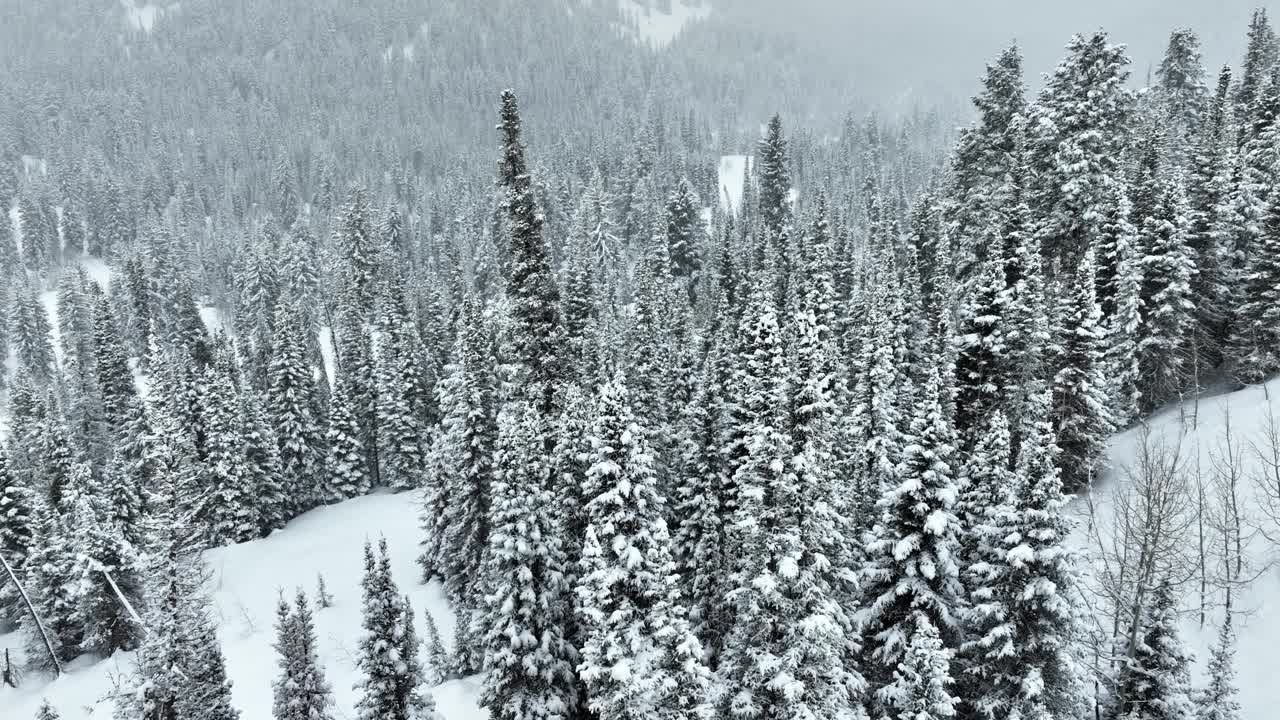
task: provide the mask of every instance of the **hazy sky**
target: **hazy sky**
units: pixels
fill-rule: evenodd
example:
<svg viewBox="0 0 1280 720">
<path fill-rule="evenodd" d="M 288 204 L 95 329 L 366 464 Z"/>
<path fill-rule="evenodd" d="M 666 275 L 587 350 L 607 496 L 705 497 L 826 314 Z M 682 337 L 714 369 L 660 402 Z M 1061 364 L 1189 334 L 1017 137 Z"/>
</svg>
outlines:
<svg viewBox="0 0 1280 720">
<path fill-rule="evenodd" d="M 1107 28 L 1114 40 L 1128 45 L 1134 74 L 1140 81 L 1158 63 L 1171 29 L 1188 25 L 1200 34 L 1211 79 L 1225 61 L 1238 66 L 1252 9 L 1265 6 L 1274 21 L 1280 18 L 1280 1 L 1232 0 L 726 0 L 748 14 L 753 22 L 762 22 L 797 33 L 825 47 L 832 60 L 846 64 L 864 94 L 884 101 L 909 93 L 932 98 L 944 93 L 966 97 L 974 93 L 985 64 L 1015 38 L 1024 51 L 1029 84 L 1036 87 L 1041 73 L 1052 70 L 1071 34 Z"/>
</svg>

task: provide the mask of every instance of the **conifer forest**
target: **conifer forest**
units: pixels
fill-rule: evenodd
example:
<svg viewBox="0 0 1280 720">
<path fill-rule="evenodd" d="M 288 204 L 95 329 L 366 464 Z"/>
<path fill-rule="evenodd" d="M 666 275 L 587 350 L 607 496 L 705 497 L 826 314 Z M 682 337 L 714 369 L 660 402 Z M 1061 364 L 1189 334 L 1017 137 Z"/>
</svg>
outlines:
<svg viewBox="0 0 1280 720">
<path fill-rule="evenodd" d="M 1246 8 L 1231 33 L 1159 26 L 1160 50 L 1141 56 L 1089 16 L 1049 46 L 984 46 L 955 96 L 873 92 L 817 43 L 761 21 L 767 0 L 182 0 L 0 0 L 0 719 L 28 720 L 1269 720 L 1280 706 L 1280 395 L 1280 209 L 1280 42 L 1266 8 Z"/>
</svg>

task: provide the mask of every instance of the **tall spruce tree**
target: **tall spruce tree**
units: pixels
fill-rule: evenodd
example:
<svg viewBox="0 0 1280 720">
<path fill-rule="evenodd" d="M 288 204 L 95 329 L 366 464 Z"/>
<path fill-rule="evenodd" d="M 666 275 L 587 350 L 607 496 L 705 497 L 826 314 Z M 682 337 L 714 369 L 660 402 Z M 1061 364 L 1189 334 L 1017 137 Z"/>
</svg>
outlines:
<svg viewBox="0 0 1280 720">
<path fill-rule="evenodd" d="M 942 637 L 944 647 L 955 648 L 959 638 L 962 597 L 957 560 L 959 523 L 953 513 L 958 491 L 954 478 L 955 435 L 943 405 L 941 372 L 934 368 L 914 408 L 895 482 L 877 503 L 881 514 L 872 533 L 862 580 L 866 600 L 858 615 L 865 643 L 865 673 L 881 713 L 889 712 L 885 695 L 895 683 L 893 673 L 903 661 L 918 628 L 914 616 L 921 612 Z"/>
<path fill-rule="evenodd" d="M 701 645 L 689 629 L 676 578 L 670 538 L 663 516 L 665 503 L 658 491 L 653 454 L 644 430 L 634 422 L 624 380 L 618 374 L 601 388 L 590 433 L 593 461 L 587 471 L 585 487 L 587 526 L 576 590 L 583 643 L 579 673 L 587 687 L 586 707 L 604 720 L 626 720 L 648 718 L 703 718 L 710 709 L 703 704 L 710 673 L 703 664 Z"/>
<path fill-rule="evenodd" d="M 549 250 L 543 235 L 543 217 L 534 194 L 532 178 L 526 163 L 521 137 L 521 121 L 516 95 L 507 89 L 502 94 L 500 130 L 502 135 L 502 155 L 499 167 L 499 185 L 510 238 L 511 269 L 508 284 L 508 294 L 511 299 L 513 354 L 526 375 L 523 393 L 548 417 L 555 406 L 555 397 L 565 373 L 564 331 L 560 314 L 559 290 L 551 267 Z"/>
<path fill-rule="evenodd" d="M 576 673 L 578 655 L 565 631 L 571 609 L 565 584 L 565 554 L 556 524 L 559 516 L 547 484 L 543 439 L 546 433 L 541 415 L 531 404 L 517 402 L 504 409 L 499 419 L 499 451 L 491 490 L 490 549 L 482 581 L 486 603 L 476 623 L 475 635 L 485 648 L 484 667 L 487 672 L 480 702 L 494 720 L 563 720 L 572 717 L 580 702 Z"/>
</svg>

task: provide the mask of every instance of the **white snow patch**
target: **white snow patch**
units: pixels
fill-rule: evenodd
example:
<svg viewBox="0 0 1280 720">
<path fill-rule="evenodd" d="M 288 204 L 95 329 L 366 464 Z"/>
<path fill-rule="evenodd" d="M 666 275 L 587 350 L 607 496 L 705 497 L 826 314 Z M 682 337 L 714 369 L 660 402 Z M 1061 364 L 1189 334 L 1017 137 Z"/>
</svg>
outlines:
<svg viewBox="0 0 1280 720">
<path fill-rule="evenodd" d="M 161 12 L 161 8 L 153 4 L 139 5 L 131 0 L 121 0 L 121 5 L 125 8 L 127 21 L 133 29 L 148 33 L 152 31 L 157 17 Z"/>
<path fill-rule="evenodd" d="M 33 174 L 37 173 L 42 176 L 47 175 L 47 160 L 24 154 L 21 159 L 25 176 L 29 177 Z"/>
<path fill-rule="evenodd" d="M 355 717 L 354 706 L 359 694 L 353 687 L 360 676 L 355 666 L 361 630 L 362 543 L 386 537 L 395 581 L 411 599 L 422 633 L 422 612 L 430 612 L 446 644 L 453 643 L 454 618 L 438 583 L 422 584 L 416 560 L 419 540 L 416 497 L 411 494 L 378 494 L 309 512 L 266 539 L 207 551 L 215 618 L 220 618 L 219 636 L 232 685 L 233 702 L 244 720 L 271 720 L 272 681 L 278 674 L 273 643 L 277 593 L 282 590 L 290 600 L 298 586 L 314 597 L 318 572 L 322 574 L 335 605 L 315 612 L 320 658 L 333 691 L 338 719 Z M 5 718 L 33 718 L 46 696 L 64 718 L 109 718 L 112 713 L 113 676 L 130 673 L 134 654 L 122 653 L 102 661 L 80 660 L 56 681 L 29 673 L 19 689 L 0 688 L 0 704 Z M 485 720 L 487 713 L 478 708 L 479 676 L 447 682 L 431 690 L 437 706 L 445 720 Z M 18 632 L 0 636 L 0 652 L 9 647 L 20 657 L 23 639 Z"/>
<path fill-rule="evenodd" d="M 718 184 L 721 208 L 727 213 L 736 213 L 741 205 L 744 192 L 744 184 L 745 174 L 754 165 L 754 157 L 746 155 L 727 155 L 721 157 L 718 172 Z"/>
<path fill-rule="evenodd" d="M 328 326 L 321 326 L 318 337 L 320 350 L 322 357 L 325 372 L 331 387 L 334 382 L 336 377 L 335 370 L 335 349 L 333 340 L 332 329 Z"/>
<path fill-rule="evenodd" d="M 202 305 L 197 309 L 204 324 L 210 333 L 214 333 L 225 328 L 225 322 L 223 314 L 219 308 L 211 305 Z"/>
<path fill-rule="evenodd" d="M 664 13 L 635 0 L 620 0 L 619 7 L 623 14 L 635 20 L 640 40 L 655 48 L 663 48 L 669 45 L 690 22 L 708 17 L 711 13 L 711 7 L 705 4 L 695 7 L 687 6 L 683 0 L 671 0 L 671 13 Z"/>
</svg>

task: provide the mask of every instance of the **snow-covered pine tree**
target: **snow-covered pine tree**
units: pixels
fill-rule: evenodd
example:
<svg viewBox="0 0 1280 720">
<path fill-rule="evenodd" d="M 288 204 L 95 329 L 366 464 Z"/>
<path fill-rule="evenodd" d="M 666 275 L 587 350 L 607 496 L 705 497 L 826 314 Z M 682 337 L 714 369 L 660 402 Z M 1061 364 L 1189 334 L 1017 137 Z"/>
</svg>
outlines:
<svg viewBox="0 0 1280 720">
<path fill-rule="evenodd" d="M 729 343 L 727 327 L 721 326 L 712 339 L 693 381 L 694 386 L 690 402 L 683 403 L 678 421 L 675 470 L 671 500 L 675 558 L 681 578 L 681 589 L 691 624 L 712 657 L 719 652 L 723 636 L 728 628 L 730 607 L 725 598 L 730 553 L 727 544 L 727 534 L 730 521 L 728 509 L 736 505 L 736 499 L 729 497 L 732 486 L 726 474 L 722 445 L 725 432 L 722 422 L 726 412 L 726 390 L 731 370 L 725 346 Z"/>
<path fill-rule="evenodd" d="M 1072 492 L 1089 487 L 1097 474 L 1113 424 L 1108 407 L 1109 399 L 1106 392 L 1105 336 L 1101 323 L 1101 311 L 1096 300 L 1094 252 L 1089 248 L 1080 262 L 1073 282 L 1062 290 L 1054 328 L 1055 339 L 1049 362 L 1056 372 L 1052 379 L 1053 423 L 1059 452 L 1057 457 L 1062 486 Z"/>
<path fill-rule="evenodd" d="M 1244 301 L 1239 310 L 1233 342 L 1240 365 L 1237 375 L 1243 379 L 1256 380 L 1265 377 L 1280 366 L 1280 327 L 1272 323 L 1280 321 L 1280 307 L 1277 303 L 1280 293 L 1280 237 L 1276 232 L 1280 227 L 1280 185 L 1268 199 L 1262 230 L 1248 257 L 1246 273 L 1242 279 L 1244 286 Z"/>
<path fill-rule="evenodd" d="M 134 418 L 134 401 L 138 395 L 132 374 L 128 365 L 127 354 L 116 327 L 109 299 L 106 295 L 99 295 L 94 306 L 92 341 L 94 358 L 93 365 L 97 375 L 97 386 L 102 396 L 103 418 L 106 426 L 116 433 L 123 432 Z"/>
<path fill-rule="evenodd" d="M 892 683 L 877 691 L 876 701 L 883 709 L 880 717 L 890 720 L 944 720 L 957 714 L 958 699 L 952 693 L 952 681 L 951 661 L 954 651 L 945 647 L 938 630 L 924 611 L 912 613 L 909 643 L 903 653 L 903 659 L 894 670 Z"/>
<path fill-rule="evenodd" d="M 484 667 L 487 672 L 480 702 L 494 720 L 563 720 L 572 717 L 580 702 L 575 671 L 579 656 L 565 632 L 571 605 L 564 582 L 565 554 L 556 524 L 559 516 L 547 484 L 543 439 L 546 433 L 540 413 L 527 402 L 514 402 L 499 415 L 499 451 L 491 490 L 490 549 L 481 585 L 486 594 L 484 609 L 478 618 L 473 634 L 485 649 Z"/>
<path fill-rule="evenodd" d="M 366 574 L 364 579 L 363 638 L 360 645 L 358 665 L 363 677 L 355 688 L 362 692 L 356 707 L 359 720 L 434 720 L 436 716 L 434 702 L 421 687 L 424 681 L 422 669 L 417 659 L 419 641 L 413 629 L 413 613 L 407 597 L 401 596 L 391 575 L 390 560 L 385 539 L 379 541 L 379 553 L 375 563 L 371 548 L 365 544 Z"/>
<path fill-rule="evenodd" d="M 1151 606 L 1143 621 L 1142 632 L 1125 658 L 1114 694 L 1113 716 L 1119 720 L 1181 720 L 1194 717 L 1194 707 L 1191 697 L 1190 665 L 1192 658 L 1179 637 L 1177 612 L 1172 587 L 1165 580 L 1156 588 Z"/>
<path fill-rule="evenodd" d="M 316 495 L 318 490 L 315 476 L 322 454 L 322 431 L 314 414 L 316 385 L 312 367 L 307 359 L 300 315 L 295 305 L 290 300 L 283 300 L 277 307 L 274 328 L 272 354 L 269 372 L 269 415 L 276 434 L 284 492 L 291 504 L 288 514 L 290 518 L 324 501 Z"/>
<path fill-rule="evenodd" d="M 158 437 L 152 448 L 156 477 L 150 498 L 149 557 L 146 622 L 148 632 L 136 656 L 137 665 L 131 691 L 119 694 L 117 710 L 132 717 L 161 718 L 195 718 L 199 720 L 238 720 L 239 712 L 231 705 L 230 686 L 204 586 L 207 576 L 200 554 L 199 532 L 188 523 L 191 515 L 179 496 L 190 485 L 195 472 L 190 461 L 190 450 L 181 434 L 174 431 L 177 421 L 162 415 L 157 418 Z"/>
<path fill-rule="evenodd" d="M 1186 159 L 1184 151 L 1190 149 L 1190 141 L 1198 135 L 1205 118 L 1210 95 L 1205 80 L 1205 70 L 1202 63 L 1199 37 L 1190 28 L 1180 28 L 1172 32 L 1163 58 L 1156 70 L 1157 88 L 1157 97 L 1170 138 L 1170 146 L 1174 152 L 1174 162 L 1181 166 Z"/>
<path fill-rule="evenodd" d="M 137 549 L 125 539 L 121 530 L 98 508 L 109 498 L 84 495 L 79 496 L 71 523 L 77 550 L 78 590 L 80 597 L 79 620 L 83 627 L 82 651 L 108 657 L 118 650 L 125 651 L 136 649 L 145 637 L 145 631 L 132 614 L 146 609 L 143 603 L 144 567 Z"/>
<path fill-rule="evenodd" d="M 681 179 L 667 202 L 665 234 L 670 262 L 670 274 L 685 286 L 691 303 L 695 301 L 697 296 L 696 287 L 701 276 L 702 263 L 702 248 L 699 238 L 703 236 L 698 213 L 698 200 L 691 184 L 687 179 Z"/>
<path fill-rule="evenodd" d="M 590 433 L 593 455 L 585 485 L 587 527 L 576 589 L 583 647 L 578 671 L 587 688 L 586 707 L 603 720 L 655 718 L 705 718 L 710 708 L 703 704 L 710 672 L 703 666 L 701 645 L 689 629 L 677 584 L 669 534 L 663 517 L 664 501 L 658 491 L 653 455 L 644 430 L 634 420 L 624 379 L 619 372 L 600 389 Z"/>
<path fill-rule="evenodd" d="M 336 350 L 337 354 L 336 373 L 344 375 L 352 411 L 360 430 L 360 438 L 364 448 L 363 455 L 366 461 L 366 475 L 371 486 L 380 485 L 379 474 L 377 396 L 372 339 L 364 318 L 359 311 L 352 290 L 340 296 L 336 333 Z"/>
<path fill-rule="evenodd" d="M 974 125 L 960 131 L 953 162 L 952 183 L 947 213 L 954 224 L 952 236 L 960 246 L 955 260 L 961 277 L 968 277 L 985 260 L 988 250 L 985 240 L 990 236 L 991 224 L 995 219 L 992 214 L 993 196 L 1016 160 L 1017 143 L 1010 131 L 1015 118 L 1026 111 L 1021 53 L 1017 45 L 1004 50 L 995 63 L 987 66 L 981 92 L 972 99 L 980 117 Z"/>
<path fill-rule="evenodd" d="M 37 511 L 35 530 L 26 560 L 25 585 L 44 631 L 31 616 L 24 614 L 20 623 L 27 637 L 28 661 L 40 669 L 52 669 L 52 663 L 45 646 L 45 631 L 60 662 L 64 663 L 78 656 L 83 635 L 83 619 L 81 615 L 82 595 L 76 557 L 77 545 L 67 523 L 50 504 L 42 504 Z"/>
<path fill-rule="evenodd" d="M 872 532 L 862 579 L 865 604 L 857 613 L 865 644 L 863 671 L 877 698 L 894 683 L 893 673 L 903 660 L 915 631 L 914 614 L 923 612 L 941 635 L 945 647 L 954 648 L 958 642 L 963 598 L 956 555 L 958 550 L 958 520 L 953 514 L 958 492 L 952 468 L 956 437 L 942 404 L 942 371 L 936 368 L 931 371 L 912 413 L 911 425 L 903 441 L 902 457 L 892 483 L 877 504 L 881 514 Z"/>
<path fill-rule="evenodd" d="M 1005 347 L 1002 297 L 1006 286 L 1004 264 L 1003 239 L 997 236 L 987 243 L 989 256 L 973 272 L 968 291 L 961 307 L 958 331 L 954 343 L 956 356 L 955 425 L 966 448 L 978 440 L 974 433 L 993 410 L 999 407 L 1008 394 L 1004 381 L 1008 363 L 1005 356 Z"/>
<path fill-rule="evenodd" d="M 1142 213 L 1139 203 L 1135 202 L 1136 220 L 1138 224 L 1138 250 L 1142 267 L 1141 298 L 1142 317 L 1137 344 L 1139 408 L 1146 414 L 1178 397 L 1186 385 L 1190 363 L 1187 354 L 1187 334 L 1192 327 L 1195 300 L 1190 297 L 1190 283 L 1196 268 L 1188 247 L 1186 234 L 1187 210 L 1181 180 L 1153 175 L 1151 191 L 1154 203 L 1148 214 Z"/>
<path fill-rule="evenodd" d="M 1236 117 L 1240 124 L 1239 142 L 1243 143 L 1251 139 L 1253 125 L 1258 108 L 1257 101 L 1270 80 L 1272 69 L 1276 61 L 1277 39 L 1269 21 L 1266 8 L 1254 10 L 1249 27 L 1246 52 L 1242 65 L 1240 81 L 1234 90 Z"/>
<path fill-rule="evenodd" d="M 1123 46 L 1111 44 L 1106 32 L 1098 31 L 1090 35 L 1075 35 L 1067 45 L 1067 56 L 1052 73 L 1029 114 L 1031 166 L 1036 183 L 1029 199 L 1034 217 L 1039 218 L 1037 232 L 1045 258 L 1058 259 L 1062 270 L 1071 274 L 1081 255 L 1097 236 L 1110 186 L 1119 181 L 1127 121 L 1133 104 L 1133 94 L 1126 86 L 1129 62 Z"/>
<path fill-rule="evenodd" d="M 361 430 L 355 411 L 350 378 L 344 373 L 338 373 L 330 403 L 329 422 L 325 436 L 326 456 L 323 485 L 320 491 L 321 501 L 326 504 L 339 502 L 367 494 L 371 488 L 368 472 L 369 463 L 365 453 L 365 445 L 361 437 Z"/>
<path fill-rule="evenodd" d="M 866 321 L 857 344 L 857 361 L 851 363 L 852 377 L 842 436 L 853 449 L 850 471 L 853 494 L 852 504 L 855 520 L 860 531 L 868 531 L 880 520 L 876 505 L 885 490 L 895 486 L 906 426 L 903 416 L 902 400 L 909 396 L 910 389 L 901 386 L 897 361 L 899 335 L 893 310 L 896 299 L 887 289 L 872 290 L 867 300 Z"/>
<path fill-rule="evenodd" d="M 376 292 L 376 275 L 378 264 L 379 241 L 372 223 L 372 215 L 364 189 L 354 189 L 352 193 L 350 202 L 339 221 L 337 243 L 344 265 L 342 269 L 343 297 L 356 304 L 350 309 L 363 318 L 369 318 L 373 312 Z"/>
<path fill-rule="evenodd" d="M 246 484 L 254 500 L 252 504 L 258 527 L 258 536 L 265 536 L 285 525 L 290 518 L 292 499 L 287 496 L 281 473 L 279 449 L 271 423 L 260 399 L 252 392 L 241 390 L 238 394 L 238 410 L 240 441 L 246 464 Z"/>
<path fill-rule="evenodd" d="M 20 370 L 36 384 L 47 383 L 53 376 L 55 361 L 51 335 L 52 330 L 48 314 L 38 298 L 34 287 L 29 281 L 21 284 L 16 290 L 10 310 L 9 324 L 10 344 L 16 354 Z"/>
<path fill-rule="evenodd" d="M 507 291 L 511 300 L 513 356 L 527 374 L 521 392 L 543 413 L 549 416 L 565 372 L 564 332 L 560 315 L 560 297 L 543 232 L 543 219 L 535 197 L 521 139 L 521 122 L 516 95 L 510 90 L 504 90 L 501 97 L 502 158 L 499 164 L 499 185 L 509 233 L 511 266 Z"/>
<path fill-rule="evenodd" d="M 276 642 L 274 646 L 279 656 L 281 673 L 273 683 L 273 715 L 276 720 L 328 720 L 333 717 L 331 690 L 321 667 L 316 647 L 317 640 L 312 611 L 303 592 L 299 589 L 292 607 L 281 597 L 277 611 Z"/>
<path fill-rule="evenodd" d="M 491 334 L 483 317 L 481 301 L 469 296 L 462 310 L 462 326 L 455 342 L 454 357 L 436 391 L 442 415 L 441 428 L 435 439 L 431 460 L 434 471 L 429 477 L 422 520 L 427 537 L 422 562 L 425 573 L 441 576 L 450 602 L 460 618 L 459 631 L 466 636 L 470 617 L 484 604 L 477 583 L 482 575 L 489 544 L 490 498 L 495 466 L 498 379 Z M 458 662 L 469 671 L 478 670 L 481 659 L 472 644 L 457 643 Z"/>
<path fill-rule="evenodd" d="M 261 527 L 256 503 L 267 499 L 259 497 L 252 479 L 243 443 L 245 425 L 239 411 L 236 386 L 222 360 L 204 369 L 201 384 L 201 404 L 204 409 L 207 456 L 201 466 L 200 479 L 201 497 L 198 502 L 198 519 L 203 526 L 207 542 L 212 547 L 243 542 L 259 537 Z"/>
<path fill-rule="evenodd" d="M 47 699 L 44 699 L 35 717 L 35 720 L 60 720 L 60 715 Z"/>
<path fill-rule="evenodd" d="M 11 466 L 7 449 L 0 442 L 0 552 L 17 573 L 23 573 L 27 558 L 33 549 L 33 539 L 36 533 L 37 509 L 35 495 L 25 481 Z M 19 607 L 16 589 L 11 583 L 5 583 L 0 589 L 0 625 L 7 626 L 17 621 L 20 613 L 25 611 Z"/>
<path fill-rule="evenodd" d="M 1231 315 L 1226 305 L 1229 300 L 1229 286 L 1233 281 L 1230 271 L 1230 217 L 1231 173 L 1235 160 L 1230 101 L 1231 69 L 1225 66 L 1220 74 L 1216 92 L 1208 106 L 1204 123 L 1192 149 L 1188 184 L 1189 216 L 1186 241 L 1198 271 L 1191 280 L 1190 295 L 1196 306 L 1190 352 L 1194 365 L 1193 382 L 1203 387 L 1205 377 L 1222 362 L 1227 341 L 1226 324 Z"/>
<path fill-rule="evenodd" d="M 780 116 L 774 115 L 769 122 L 764 136 L 758 144 L 759 168 L 759 217 L 761 230 L 767 243 L 772 244 L 774 252 L 782 255 L 786 252 L 784 230 L 790 218 L 790 207 L 788 195 L 791 189 L 791 181 L 787 163 L 787 143 L 784 137 Z"/>
<path fill-rule="evenodd" d="M 1241 708 L 1238 698 L 1235 664 L 1236 639 L 1230 612 L 1228 612 L 1220 626 L 1217 641 L 1212 649 L 1205 673 L 1208 681 L 1206 687 L 1195 697 L 1197 720 L 1240 720 Z"/>
<path fill-rule="evenodd" d="M 392 488 L 403 490 L 421 487 L 427 424 L 434 422 L 434 401 L 426 396 L 430 386 L 424 374 L 425 353 L 406 305 L 402 280 L 398 269 L 393 266 L 385 271 L 387 277 L 378 299 L 377 338 L 374 365 L 374 378 L 379 447 L 378 451 L 381 480 Z"/>
<path fill-rule="evenodd" d="M 1063 512 L 1065 501 L 1055 459 L 1056 451 L 1049 415 L 1048 393 L 1033 394 L 1023 421 L 1022 444 L 1013 473 L 1004 474 L 1004 485 L 991 493 L 987 507 L 968 531 L 973 549 L 965 573 L 971 604 L 963 613 L 968 639 L 961 648 L 965 705 L 979 718 L 1036 717 L 1077 717 L 1080 713 L 1080 677 L 1073 656 L 1078 620 L 1070 594 L 1076 578 L 1075 557 L 1067 545 L 1071 525 Z"/>
</svg>

